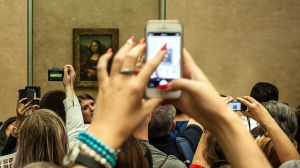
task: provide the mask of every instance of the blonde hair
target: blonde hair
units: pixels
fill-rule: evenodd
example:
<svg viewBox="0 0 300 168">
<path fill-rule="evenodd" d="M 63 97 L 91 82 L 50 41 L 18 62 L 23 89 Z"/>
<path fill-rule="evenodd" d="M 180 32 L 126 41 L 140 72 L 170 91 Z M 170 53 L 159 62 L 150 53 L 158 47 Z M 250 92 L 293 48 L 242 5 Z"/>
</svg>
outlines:
<svg viewBox="0 0 300 168">
<path fill-rule="evenodd" d="M 65 127 L 61 118 L 56 115 L 53 111 L 46 109 L 41 109 L 36 111 L 25 119 L 21 127 L 19 134 L 19 139 L 17 147 L 17 152 L 14 167 L 23 167 L 30 163 L 43 161 L 59 165 L 61 165 L 64 156 L 67 152 L 68 148 L 68 141 Z"/>
</svg>

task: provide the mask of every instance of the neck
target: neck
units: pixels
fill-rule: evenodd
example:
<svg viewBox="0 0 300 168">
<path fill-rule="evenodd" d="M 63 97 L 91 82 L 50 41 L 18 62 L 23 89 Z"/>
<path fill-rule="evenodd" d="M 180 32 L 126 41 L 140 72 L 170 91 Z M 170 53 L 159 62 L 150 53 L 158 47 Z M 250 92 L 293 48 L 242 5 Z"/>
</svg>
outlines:
<svg viewBox="0 0 300 168">
<path fill-rule="evenodd" d="M 147 126 L 143 128 L 137 128 L 134 132 L 133 134 L 135 138 L 142 140 L 144 140 L 149 141 L 148 132 L 148 126 Z"/>
</svg>

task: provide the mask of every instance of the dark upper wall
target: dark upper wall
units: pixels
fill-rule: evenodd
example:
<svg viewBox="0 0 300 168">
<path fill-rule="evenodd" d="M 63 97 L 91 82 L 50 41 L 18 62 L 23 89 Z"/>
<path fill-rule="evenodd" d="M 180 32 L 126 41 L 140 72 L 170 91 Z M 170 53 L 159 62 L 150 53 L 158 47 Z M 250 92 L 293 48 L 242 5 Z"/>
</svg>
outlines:
<svg viewBox="0 0 300 168">
<path fill-rule="evenodd" d="M 184 24 L 185 32 L 185 46 L 192 54 L 197 63 L 203 70 L 218 90 L 223 94 L 235 96 L 249 95 L 252 86 L 259 81 L 267 81 L 273 83 L 279 87 L 280 93 L 280 100 L 285 101 L 295 106 L 300 104 L 300 5 L 300 1 L 294 0 L 234 0 L 230 1 L 208 0 L 190 0 L 186 1 L 178 0 L 169 0 L 167 4 L 167 19 L 178 19 Z"/>
</svg>

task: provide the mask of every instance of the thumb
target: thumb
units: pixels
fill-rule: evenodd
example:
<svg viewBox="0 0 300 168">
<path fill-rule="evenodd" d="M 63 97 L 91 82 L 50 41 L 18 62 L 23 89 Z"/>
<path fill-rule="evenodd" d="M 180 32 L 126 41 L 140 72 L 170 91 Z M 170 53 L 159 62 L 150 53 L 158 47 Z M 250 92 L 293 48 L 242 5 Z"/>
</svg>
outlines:
<svg viewBox="0 0 300 168">
<path fill-rule="evenodd" d="M 197 90 L 197 86 L 199 86 L 199 81 L 193 81 L 188 79 L 184 79 L 180 78 L 182 79 L 177 79 L 171 82 L 167 88 L 166 90 L 165 88 L 165 91 L 169 91 L 182 90 L 189 92 L 195 92 Z"/>
<path fill-rule="evenodd" d="M 144 115 L 148 115 L 148 114 L 153 112 L 163 101 L 163 99 L 161 98 L 153 98 L 151 99 L 150 99 L 145 102 L 144 109 L 147 109 L 145 110 L 144 110 L 146 114 Z"/>
<path fill-rule="evenodd" d="M 64 73 L 65 78 L 66 77 L 69 76 L 68 71 L 68 69 L 66 65 L 63 69 Z"/>
</svg>

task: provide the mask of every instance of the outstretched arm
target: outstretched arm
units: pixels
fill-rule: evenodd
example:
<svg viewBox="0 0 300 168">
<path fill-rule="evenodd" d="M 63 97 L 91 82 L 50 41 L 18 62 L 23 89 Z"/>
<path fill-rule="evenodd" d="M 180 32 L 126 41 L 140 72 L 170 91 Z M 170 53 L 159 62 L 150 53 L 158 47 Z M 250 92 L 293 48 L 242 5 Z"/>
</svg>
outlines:
<svg viewBox="0 0 300 168">
<path fill-rule="evenodd" d="M 65 89 L 66 95 L 66 99 L 63 101 L 66 113 L 66 126 L 69 143 L 70 149 L 75 144 L 77 140 L 76 139 L 77 136 L 80 132 L 85 131 L 83 118 L 80 104 L 76 96 L 74 89 L 74 82 L 76 75 L 73 66 L 68 64 L 64 66 L 64 75 L 63 84 Z"/>
<path fill-rule="evenodd" d="M 172 81 L 166 91 L 180 90 L 182 91 L 182 95 L 180 99 L 171 101 L 176 107 L 185 112 L 201 124 L 215 136 L 225 155 L 232 167 L 270 167 L 270 165 L 248 131 L 243 126 L 239 118 L 234 112 L 229 109 L 216 90 L 196 64 L 188 52 L 184 50 L 183 74 L 186 79 L 180 79 Z"/>
<path fill-rule="evenodd" d="M 271 139 L 278 156 L 281 163 L 283 163 L 290 160 L 300 160 L 300 157 L 295 147 L 291 141 L 288 137 L 279 126 L 269 113 L 263 106 L 263 105 L 258 102 L 253 98 L 249 96 L 245 96 L 242 98 L 238 98 L 239 102 L 240 101 L 248 107 L 248 111 L 244 112 L 244 114 L 254 119 L 258 122 L 265 127 Z"/>
</svg>

